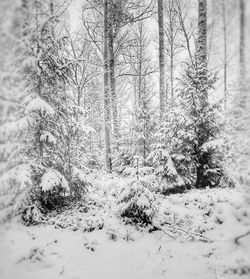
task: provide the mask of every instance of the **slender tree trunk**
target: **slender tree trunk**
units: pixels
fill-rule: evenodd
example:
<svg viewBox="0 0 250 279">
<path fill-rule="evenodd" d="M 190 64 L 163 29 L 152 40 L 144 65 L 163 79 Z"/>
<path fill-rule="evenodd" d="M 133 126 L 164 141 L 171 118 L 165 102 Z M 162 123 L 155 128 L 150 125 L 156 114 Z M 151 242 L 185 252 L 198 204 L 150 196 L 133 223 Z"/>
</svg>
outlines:
<svg viewBox="0 0 250 279">
<path fill-rule="evenodd" d="M 168 96 L 168 91 L 169 89 L 168 80 L 166 80 L 165 87 L 166 87 L 165 90 L 165 98 L 166 96 L 165 101 L 165 106 L 167 109 L 168 105 L 168 101 L 169 103 Z"/>
<path fill-rule="evenodd" d="M 143 34 L 143 24 L 140 22 L 138 26 L 139 28 L 139 34 L 138 57 L 138 104 L 137 123 L 140 123 L 145 120 L 142 118 L 143 104 L 143 79 Z M 141 138 L 137 139 L 137 149 L 138 151 L 142 156 L 143 152 L 143 140 L 144 139 Z M 139 131 L 142 132 L 144 131 Z"/>
<path fill-rule="evenodd" d="M 223 25 L 223 32 L 224 50 L 224 111 L 226 111 L 227 107 L 227 26 L 226 9 L 225 0 L 222 0 L 222 7 Z"/>
<path fill-rule="evenodd" d="M 207 84 L 208 80 L 207 73 L 208 68 L 207 53 L 207 0 L 198 0 L 198 33 L 197 48 L 196 55 L 198 71 L 199 75 L 200 91 L 199 93 L 205 101 L 203 102 L 205 106 L 208 100 L 208 91 Z"/>
<path fill-rule="evenodd" d="M 173 86 L 174 78 L 174 20 L 173 16 L 175 6 L 173 1 L 172 0 L 169 4 L 169 27 L 170 35 L 169 33 L 170 39 L 170 94 L 171 102 L 173 102 L 174 94 L 174 84 Z"/>
<path fill-rule="evenodd" d="M 105 149 L 106 165 L 107 171 L 111 172 L 112 168 L 111 156 L 110 137 L 110 104 L 109 83 L 109 78 L 108 47 L 108 16 L 108 0 L 105 0 L 104 3 L 104 122 L 105 128 L 104 126 L 105 138 Z"/>
<path fill-rule="evenodd" d="M 160 111 L 160 119 L 162 119 L 162 117 L 165 111 L 165 66 L 164 47 L 164 27 L 163 8 L 163 0 L 158 0 L 158 18 L 159 38 L 159 62 L 160 74 L 159 83 L 159 87 Z"/>
<path fill-rule="evenodd" d="M 108 44 L 109 60 L 109 74 L 110 88 L 111 98 L 112 108 L 113 128 L 113 135 L 115 140 L 117 140 L 118 136 L 118 117 L 117 104 L 116 87 L 115 70 L 115 66 L 114 47 L 114 43 L 113 32 L 111 24 L 109 24 Z"/>
<path fill-rule="evenodd" d="M 38 128 L 37 139 L 39 147 L 39 154 L 42 159 L 43 156 L 43 141 L 41 139 L 43 128 L 43 117 L 41 112 L 39 112 L 40 120 L 39 126 Z M 38 82 L 38 95 L 41 96 L 41 89 L 42 85 L 41 78 L 39 75 Z"/>
<path fill-rule="evenodd" d="M 240 66 L 240 88 L 241 92 L 244 88 L 245 84 L 245 82 L 246 67 L 245 63 L 245 0 L 240 0 Z M 242 100 L 243 102 L 245 101 L 243 100 Z"/>
<path fill-rule="evenodd" d="M 50 0 L 50 15 L 53 16 L 54 14 L 54 0 Z M 53 37 L 55 38 L 55 34 L 54 25 L 52 24 L 51 31 Z M 52 19 L 52 23 L 53 23 L 54 23 L 54 19 Z"/>
<path fill-rule="evenodd" d="M 41 112 L 39 112 L 39 116 L 40 116 L 37 134 L 37 141 L 39 149 L 39 152 L 40 160 L 43 156 L 43 142 L 41 139 L 43 128 L 43 117 Z M 37 91 L 38 96 L 41 98 L 42 96 L 42 85 L 41 70 L 38 74 Z M 38 4 L 36 1 L 35 10 L 35 16 L 36 26 L 37 38 L 39 38 L 39 19 L 38 8 Z M 37 56 L 39 55 L 40 49 L 39 41 L 37 40 L 36 44 L 37 46 Z M 40 70 L 40 60 L 37 60 L 37 66 Z"/>
<path fill-rule="evenodd" d="M 196 54 L 196 62 L 198 78 L 198 83 L 197 92 L 196 92 L 199 96 L 200 101 L 199 104 L 199 108 L 195 112 L 198 118 L 200 118 L 200 114 L 206 107 L 208 103 L 208 80 L 207 73 L 208 69 L 207 54 L 207 0 L 198 0 L 198 36 Z M 197 147 L 197 155 L 196 188 L 205 188 L 209 182 L 205 174 L 205 167 L 208 161 L 207 155 L 204 153 L 201 154 L 200 148 L 207 139 L 207 133 L 202 122 L 198 124 L 197 129 L 198 146 Z M 202 121 L 202 119 L 199 120 Z"/>
<path fill-rule="evenodd" d="M 52 16 L 54 13 L 54 2 L 53 4 L 54 0 L 50 0 L 50 12 Z"/>
<path fill-rule="evenodd" d="M 173 41 L 171 41 L 171 45 L 170 50 L 171 51 L 170 56 L 170 85 L 171 89 L 170 87 L 171 102 L 173 102 L 174 96 L 174 84 L 173 86 L 174 80 L 174 57 L 173 50 L 174 52 L 173 47 Z"/>
</svg>

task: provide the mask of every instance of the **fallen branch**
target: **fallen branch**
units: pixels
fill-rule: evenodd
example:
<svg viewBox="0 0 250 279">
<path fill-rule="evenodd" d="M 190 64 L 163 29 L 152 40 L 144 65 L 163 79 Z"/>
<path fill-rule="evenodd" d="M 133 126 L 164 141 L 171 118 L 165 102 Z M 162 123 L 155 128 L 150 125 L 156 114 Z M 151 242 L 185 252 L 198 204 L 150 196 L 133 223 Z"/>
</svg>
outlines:
<svg viewBox="0 0 250 279">
<path fill-rule="evenodd" d="M 169 230 L 173 232 L 184 233 L 186 234 L 193 239 L 198 238 L 202 241 L 211 243 L 214 242 L 210 239 L 201 234 L 197 233 L 193 233 L 188 230 L 188 231 L 183 229 L 180 227 L 176 225 L 172 224 L 168 223 L 170 224 L 164 224 L 168 226 Z M 176 239 L 173 235 L 165 231 L 162 227 L 158 227 L 158 229 L 162 231 L 165 234 L 169 236 L 174 239 Z"/>
<path fill-rule="evenodd" d="M 159 229 L 165 234 L 174 239 L 176 239 L 173 235 L 167 232 L 161 228 Z"/>
<path fill-rule="evenodd" d="M 240 245 L 239 241 L 240 239 L 245 237 L 249 235 L 250 235 L 250 231 L 247 232 L 235 238 L 234 241 L 235 244 Z"/>
<path fill-rule="evenodd" d="M 195 237 L 199 237 L 200 239 L 200 240 L 211 243 L 213 242 L 212 240 L 208 238 L 201 234 L 197 233 L 190 232 L 183 229 L 179 227 L 177 227 L 176 224 L 174 229 L 178 230 L 188 235 L 188 236 L 193 238 L 194 239 Z"/>
</svg>

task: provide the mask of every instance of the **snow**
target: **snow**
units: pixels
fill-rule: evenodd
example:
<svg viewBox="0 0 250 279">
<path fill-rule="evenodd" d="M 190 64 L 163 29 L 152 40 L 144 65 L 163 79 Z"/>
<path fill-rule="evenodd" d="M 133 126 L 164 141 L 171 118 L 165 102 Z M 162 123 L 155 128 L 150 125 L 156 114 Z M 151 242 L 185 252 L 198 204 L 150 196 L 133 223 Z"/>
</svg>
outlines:
<svg viewBox="0 0 250 279">
<path fill-rule="evenodd" d="M 24 131 L 28 129 L 29 125 L 31 125 L 33 121 L 34 120 L 30 117 L 24 117 L 20 119 L 19 120 L 7 123 L 6 123 L 0 127 L 0 136 L 2 140 L 3 140 L 9 137 L 14 134 L 17 134 Z"/>
<path fill-rule="evenodd" d="M 223 145 L 225 144 L 224 139 L 220 138 L 218 139 L 212 140 L 207 142 L 202 145 L 202 149 L 204 152 L 208 152 L 210 150 L 221 150 Z"/>
<path fill-rule="evenodd" d="M 32 112 L 36 112 L 38 111 L 42 113 L 42 114 L 49 115 L 53 115 L 54 113 L 54 109 L 45 101 L 38 97 L 29 102 L 29 103 L 26 108 L 26 113 Z"/>
<path fill-rule="evenodd" d="M 40 139 L 42 141 L 48 142 L 54 144 L 56 144 L 56 140 L 57 141 L 55 137 L 49 132 L 47 131 L 43 131 L 41 136 Z"/>
<path fill-rule="evenodd" d="M 60 186 L 66 190 L 69 190 L 68 182 L 67 181 L 63 175 L 59 172 L 53 169 L 48 169 L 44 174 L 41 179 L 41 183 L 40 185 L 42 189 L 42 191 L 49 191 L 58 186 Z"/>
<path fill-rule="evenodd" d="M 37 278 L 86 278 L 97 279 L 101 278 L 138 279 L 166 278 L 166 275 L 176 279 L 189 278 L 200 278 L 201 273 L 204 279 L 212 278 L 213 273 L 207 265 L 206 259 L 199 259 L 201 254 L 199 244 L 194 243 L 168 242 L 164 238 L 158 239 L 160 234 L 150 235 L 142 233 L 138 233 L 133 242 L 124 240 L 119 234 L 116 241 L 112 241 L 105 232 L 101 231 L 94 232 L 90 234 L 83 234 L 79 232 L 66 231 L 45 227 L 27 229 L 16 224 L 9 228 L 10 233 L 1 233 L 1 239 L 4 240 L 4 245 L 1 241 L 1 254 L 6 256 L 1 257 L 1 278 L 7 279 L 18 278 L 22 279 Z M 34 256 L 30 261 L 29 257 L 31 249 L 38 249 L 43 252 L 39 254 L 36 260 Z M 86 242 L 94 244 L 96 250 L 92 251 L 84 247 Z"/>
<path fill-rule="evenodd" d="M 84 182 L 86 180 L 86 176 L 84 172 L 81 170 L 75 167 L 72 167 L 72 176 L 79 179 L 80 181 Z"/>
<path fill-rule="evenodd" d="M 149 233 L 147 229 L 126 224 L 116 215 L 117 199 L 123 188 L 127 195 L 130 191 L 126 185 L 131 184 L 131 179 L 91 173 L 87 178 L 93 185 L 86 197 L 74 206 L 64 210 L 60 214 L 56 212 L 49 214 L 47 222 L 38 226 L 25 227 L 16 219 L 2 225 L 0 229 L 0 278 L 5 279 L 18 278 L 22 279 L 37 278 L 97 279 L 101 278 L 118 279 L 162 279 L 168 278 L 181 279 L 185 278 L 192 279 L 227 279 L 248 279 L 249 273 L 243 274 L 249 267 L 250 253 L 249 236 L 241 238 L 238 245 L 234 241 L 236 237 L 250 231 L 250 219 L 249 196 L 244 189 L 232 189 L 228 188 L 220 189 L 194 190 L 184 194 L 173 195 L 166 197 L 157 194 L 156 200 L 159 209 L 153 220 L 163 229 Z M 147 203 L 142 194 L 137 201 L 143 205 Z M 55 172 L 47 171 L 47 178 L 54 177 Z"/>
<path fill-rule="evenodd" d="M 0 193 L 6 193 L 11 186 L 10 186 L 12 181 L 14 185 L 13 187 L 12 185 L 14 192 L 19 192 L 17 191 L 23 190 L 29 186 L 32 185 L 31 173 L 31 169 L 30 164 L 21 164 L 11 169 L 7 172 L 4 173 L 0 178 L 0 185 L 1 183 L 0 189 Z"/>
</svg>

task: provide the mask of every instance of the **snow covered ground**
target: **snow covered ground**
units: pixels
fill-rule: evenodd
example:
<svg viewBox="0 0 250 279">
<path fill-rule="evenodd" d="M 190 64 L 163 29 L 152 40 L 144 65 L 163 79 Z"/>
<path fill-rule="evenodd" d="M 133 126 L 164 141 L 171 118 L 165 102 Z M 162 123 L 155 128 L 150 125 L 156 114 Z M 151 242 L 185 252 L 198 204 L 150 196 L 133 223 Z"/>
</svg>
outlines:
<svg viewBox="0 0 250 279">
<path fill-rule="evenodd" d="M 0 279 L 62 278 L 73 279 L 168 279 L 189 279 L 250 278 L 250 234 L 238 239 L 237 237 L 250 232 L 250 199 L 244 190 L 233 189 L 193 190 L 185 194 L 174 195 L 167 197 L 157 196 L 158 213 L 153 221 L 163 229 L 149 233 L 146 228 L 140 228 L 124 223 L 117 215 L 116 201 L 119 190 L 127 181 L 115 177 L 110 180 L 104 176 L 93 179 L 95 187 L 89 194 L 87 202 L 80 202 L 58 215 L 52 213 L 45 224 L 26 227 L 16 219 L 0 225 Z"/>
</svg>

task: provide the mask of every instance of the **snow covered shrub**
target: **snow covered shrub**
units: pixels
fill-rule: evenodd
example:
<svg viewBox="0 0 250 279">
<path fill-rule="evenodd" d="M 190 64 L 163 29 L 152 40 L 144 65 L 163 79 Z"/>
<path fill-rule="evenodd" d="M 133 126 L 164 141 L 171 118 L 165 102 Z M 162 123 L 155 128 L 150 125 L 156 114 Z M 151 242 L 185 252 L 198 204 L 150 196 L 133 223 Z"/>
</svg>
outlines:
<svg viewBox="0 0 250 279">
<path fill-rule="evenodd" d="M 28 261 L 32 263 L 43 261 L 44 261 L 45 257 L 45 250 L 39 247 L 34 247 L 36 248 L 31 248 L 29 253 L 25 256 L 24 256 L 20 259 L 19 259 L 17 263 L 20 263 L 24 261 Z"/>
<path fill-rule="evenodd" d="M 34 203 L 23 208 L 21 212 L 21 217 L 22 221 L 26 226 L 39 224 L 43 222 L 45 219 L 44 213 L 45 213 L 41 205 L 38 201 L 34 201 Z"/>
<path fill-rule="evenodd" d="M 134 153 L 134 149 L 132 145 L 132 143 L 130 139 L 125 139 L 125 135 L 124 137 L 118 140 L 119 148 L 119 149 L 115 151 L 115 153 L 113 157 L 113 167 L 115 171 L 119 174 L 124 174 L 128 168 L 130 168 L 131 165 L 133 160 Z"/>
<path fill-rule="evenodd" d="M 118 231 L 120 231 L 115 228 L 111 227 L 109 227 L 106 233 L 109 235 L 109 239 L 115 241 L 116 241 L 118 236 Z"/>
<path fill-rule="evenodd" d="M 83 198 L 81 197 L 88 192 L 88 189 L 91 184 L 86 178 L 86 175 L 84 175 L 83 171 L 80 170 L 75 167 L 74 167 L 72 172 L 71 191 L 72 191 L 71 194 L 77 199 Z"/>
<path fill-rule="evenodd" d="M 20 213 L 23 222 L 27 225 L 40 223 L 44 218 L 44 214 L 48 211 L 56 207 L 64 205 L 65 193 L 68 193 L 68 183 L 62 174 L 56 170 L 51 168 L 44 168 L 43 166 L 35 164 L 21 164 L 11 169 L 0 177 L 1 187 L 0 196 L 5 198 L 1 204 L 1 208 L 9 208 L 9 217 Z"/>
<path fill-rule="evenodd" d="M 130 242 L 130 241 L 134 241 L 135 239 L 133 235 L 134 232 L 129 230 L 126 230 L 126 231 L 123 235 L 122 237 L 125 241 Z"/>
<path fill-rule="evenodd" d="M 185 113 L 185 112 L 181 107 L 176 105 L 174 108 L 168 110 L 166 114 L 163 122 L 155 136 L 153 146 L 153 150 L 147 159 L 152 162 L 156 175 L 161 178 L 161 187 L 160 191 L 166 194 L 169 192 L 182 191 L 194 184 L 195 179 L 194 172 L 194 162 L 192 157 L 195 138 L 194 132 L 192 128 L 192 123 Z"/>
<path fill-rule="evenodd" d="M 118 212 L 121 217 L 127 219 L 132 223 L 137 224 L 141 224 L 146 225 L 151 224 L 153 218 L 157 210 L 155 202 L 155 198 L 153 193 L 149 190 L 150 186 L 148 183 L 140 180 L 136 180 L 125 186 L 121 191 L 120 196 L 117 203 L 119 207 L 119 211 Z"/>
<path fill-rule="evenodd" d="M 50 210 L 56 207 L 57 206 L 61 206 L 63 203 L 63 197 L 66 195 L 64 194 L 69 192 L 69 186 L 67 181 L 63 175 L 59 172 L 57 170 L 51 169 L 47 169 L 43 175 L 42 175 L 39 187 L 40 193 L 40 197 L 37 198 L 41 201 L 43 207 Z"/>
</svg>

